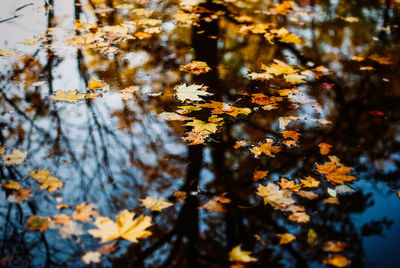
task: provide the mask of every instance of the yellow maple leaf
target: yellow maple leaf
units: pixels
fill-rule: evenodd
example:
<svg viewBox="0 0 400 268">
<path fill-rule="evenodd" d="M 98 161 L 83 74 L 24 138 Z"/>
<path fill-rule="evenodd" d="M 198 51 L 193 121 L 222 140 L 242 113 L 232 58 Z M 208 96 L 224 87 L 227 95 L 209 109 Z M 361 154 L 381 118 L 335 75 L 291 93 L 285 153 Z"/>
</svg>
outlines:
<svg viewBox="0 0 400 268">
<path fill-rule="evenodd" d="M 320 183 L 319 181 L 310 176 L 309 176 L 304 179 L 300 179 L 300 180 L 304 187 L 313 188 L 318 187 Z"/>
<path fill-rule="evenodd" d="M 243 251 L 241 248 L 241 244 L 239 244 L 239 245 L 233 248 L 229 253 L 229 261 L 234 262 L 242 262 L 246 263 L 250 262 L 254 262 L 258 261 L 258 259 L 250 256 L 250 254 L 253 252 L 249 251 Z"/>
<path fill-rule="evenodd" d="M 291 84 L 297 84 L 306 83 L 306 80 L 303 80 L 307 78 L 307 76 L 306 75 L 298 74 L 287 74 L 289 75 L 284 75 L 285 81 Z"/>
<path fill-rule="evenodd" d="M 64 101 L 73 103 L 85 97 L 85 95 L 83 94 L 77 94 L 77 90 L 73 90 L 71 91 L 66 92 L 62 91 L 57 91 L 55 96 L 51 96 L 54 101 Z"/>
<path fill-rule="evenodd" d="M 103 82 L 97 80 L 93 78 L 92 77 L 92 81 L 88 83 L 88 84 L 87 88 L 94 91 L 97 90 L 109 91 L 110 89 L 110 87 Z"/>
<path fill-rule="evenodd" d="M 293 75 L 298 73 L 298 71 L 296 69 L 289 65 L 279 60 L 275 59 L 274 58 L 274 63 L 268 66 L 263 64 L 261 68 L 267 72 L 268 73 L 276 75 L 276 76 L 281 75 Z"/>
<path fill-rule="evenodd" d="M 182 137 L 183 140 L 189 141 L 188 145 L 197 145 L 202 144 L 204 143 L 204 139 L 202 135 L 198 133 L 192 132 L 188 132 L 187 135 L 187 137 Z"/>
<path fill-rule="evenodd" d="M 72 215 L 72 218 L 75 220 L 84 221 L 82 222 L 87 222 L 91 221 L 93 217 L 97 217 L 100 216 L 100 212 L 95 209 L 96 208 L 95 205 L 88 203 L 84 202 L 75 206 L 75 210 Z"/>
<path fill-rule="evenodd" d="M 82 261 L 86 264 L 89 264 L 93 262 L 94 263 L 99 263 L 100 261 L 101 254 L 97 251 L 88 251 L 90 252 L 86 252 L 82 257 Z"/>
<path fill-rule="evenodd" d="M 63 187 L 63 183 L 57 178 L 53 176 L 50 176 L 51 172 L 48 170 L 43 169 L 45 170 L 38 170 L 40 171 L 30 173 L 29 177 L 30 176 L 36 180 L 40 185 L 40 189 L 45 190 L 46 188 L 49 192 L 53 192 Z"/>
<path fill-rule="evenodd" d="M 209 122 L 204 122 L 204 121 L 192 118 L 192 121 L 185 124 L 187 126 L 191 126 L 193 127 L 192 132 L 197 133 L 198 133 L 204 138 L 206 138 L 217 131 L 219 126 L 220 126 L 224 123 L 219 121 L 223 120 L 215 116 L 214 118 L 213 116 L 209 118 Z"/>
<path fill-rule="evenodd" d="M 156 211 L 160 212 L 162 210 L 171 206 L 173 206 L 173 203 L 168 202 L 166 198 L 157 199 L 157 197 L 153 196 L 148 196 L 144 199 L 140 199 L 141 203 L 147 208 L 153 210 L 151 211 Z"/>
<path fill-rule="evenodd" d="M 94 237 L 101 238 L 101 243 L 103 243 L 117 239 L 122 238 L 135 243 L 140 239 L 145 238 L 151 235 L 152 233 L 146 229 L 152 226 L 151 217 L 142 215 L 137 218 L 133 220 L 135 213 L 124 210 L 120 214 L 116 216 L 116 222 L 113 222 L 110 218 L 106 217 L 100 217 L 96 219 L 95 224 L 98 229 L 91 229 L 87 232 Z"/>
<path fill-rule="evenodd" d="M 203 101 L 203 99 L 199 97 L 201 96 L 208 96 L 213 94 L 207 92 L 203 90 L 202 91 L 203 85 L 197 85 L 195 84 L 191 85 L 187 85 L 184 83 L 182 84 L 177 86 L 173 89 L 176 91 L 175 95 L 180 101 L 184 102 L 185 100 L 196 101 Z"/>
<path fill-rule="evenodd" d="M 26 218 L 27 225 L 25 228 L 28 230 L 33 230 L 42 232 L 47 229 L 51 222 L 51 220 L 49 217 L 35 216 L 30 216 Z"/>
<path fill-rule="evenodd" d="M 282 234 L 277 234 L 277 235 L 280 239 L 279 244 L 287 244 L 294 240 L 296 237 L 293 235 L 289 233 L 286 233 Z"/>
<path fill-rule="evenodd" d="M 295 201 L 292 197 L 292 192 L 288 190 L 284 189 L 280 189 L 279 186 L 273 183 L 268 183 L 267 186 L 261 185 L 261 184 L 258 186 L 256 194 L 262 197 L 264 201 L 264 205 L 269 204 L 272 206 L 277 209 L 284 208 L 294 204 L 296 202 Z"/>
<path fill-rule="evenodd" d="M 14 149 L 11 154 L 3 154 L 2 156 L 3 160 L 3 164 L 8 165 L 14 165 L 12 164 L 18 165 L 22 163 L 25 159 L 27 156 L 27 152 L 21 151 L 17 149 Z"/>
</svg>

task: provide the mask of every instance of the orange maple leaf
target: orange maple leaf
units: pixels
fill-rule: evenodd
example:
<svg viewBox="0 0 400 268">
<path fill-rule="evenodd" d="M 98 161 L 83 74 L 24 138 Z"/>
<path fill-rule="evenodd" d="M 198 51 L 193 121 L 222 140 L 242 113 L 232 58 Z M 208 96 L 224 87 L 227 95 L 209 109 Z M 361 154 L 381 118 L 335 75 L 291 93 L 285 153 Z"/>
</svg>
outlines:
<svg viewBox="0 0 400 268">
<path fill-rule="evenodd" d="M 335 184 L 343 184 L 346 182 L 350 182 L 356 180 L 357 178 L 347 174 L 351 171 L 351 167 L 347 167 L 339 163 L 335 162 L 326 162 L 326 163 L 322 165 L 316 164 L 317 168 L 317 171 L 325 175 L 327 179 L 328 180 Z"/>
</svg>

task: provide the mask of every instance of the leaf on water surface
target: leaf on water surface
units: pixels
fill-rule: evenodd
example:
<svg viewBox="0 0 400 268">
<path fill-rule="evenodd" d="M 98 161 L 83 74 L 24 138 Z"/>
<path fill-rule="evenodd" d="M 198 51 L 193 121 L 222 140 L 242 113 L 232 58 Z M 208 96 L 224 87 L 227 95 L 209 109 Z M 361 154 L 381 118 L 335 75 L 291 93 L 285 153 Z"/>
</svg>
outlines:
<svg viewBox="0 0 400 268">
<path fill-rule="evenodd" d="M 258 170 L 258 169 L 254 171 L 253 176 L 253 181 L 258 181 L 262 179 L 268 175 L 268 171 Z"/>
<path fill-rule="evenodd" d="M 320 153 L 321 155 L 325 155 L 329 154 L 330 150 L 332 147 L 333 146 L 327 143 L 321 143 L 318 145 L 320 149 Z"/>
<path fill-rule="evenodd" d="M 214 211 L 220 213 L 224 213 L 227 211 L 223 204 L 226 204 L 230 202 L 230 199 L 225 197 L 224 195 L 217 195 L 219 196 L 215 196 L 211 199 L 205 204 L 197 208 L 202 209 L 207 209 L 208 211 L 209 212 Z"/>
<path fill-rule="evenodd" d="M 294 204 L 296 202 L 295 201 L 292 197 L 292 192 L 288 190 L 284 189 L 280 189 L 279 186 L 273 183 L 269 183 L 265 186 L 261 184 L 258 186 L 256 194 L 262 197 L 264 201 L 264 205 L 269 204 L 275 208 L 278 209 L 287 207 Z"/>
<path fill-rule="evenodd" d="M 101 238 L 101 243 L 109 242 L 116 239 L 121 238 L 125 239 L 134 243 L 138 243 L 138 239 L 142 239 L 147 237 L 153 234 L 145 229 L 149 228 L 152 224 L 151 221 L 152 221 L 151 217 L 141 215 L 134 220 L 135 213 L 125 210 L 116 216 L 116 222 L 113 222 L 110 218 L 106 217 L 100 217 L 96 219 L 95 224 L 98 229 L 94 229 L 88 230 L 89 234 L 97 238 Z"/>
<path fill-rule="evenodd" d="M 85 97 L 85 94 L 76 94 L 79 93 L 75 90 L 73 90 L 71 91 L 66 92 L 62 91 L 57 91 L 55 96 L 51 96 L 54 101 L 64 101 L 72 103 L 77 101 Z"/>
<path fill-rule="evenodd" d="M 147 208 L 153 210 L 151 211 L 156 211 L 160 212 L 164 209 L 174 205 L 173 203 L 169 202 L 165 198 L 157 199 L 157 197 L 153 196 L 148 196 L 144 199 L 140 199 L 141 203 Z"/>
<path fill-rule="evenodd" d="M 324 162 L 326 163 L 322 165 L 316 164 L 317 170 L 319 172 L 325 175 L 326 179 L 331 182 L 335 184 L 343 184 L 346 182 L 350 182 L 356 180 L 357 178 L 347 174 L 351 171 L 352 167 L 347 167 L 340 163 L 334 162 Z"/>
<path fill-rule="evenodd" d="M 3 154 L 2 156 L 4 165 L 18 165 L 22 163 L 25 159 L 27 156 L 27 152 L 25 151 L 21 151 L 17 149 L 13 149 L 12 153 L 10 154 Z"/>
<path fill-rule="evenodd" d="M 96 78 L 92 78 L 92 81 L 88 83 L 88 84 L 87 88 L 93 91 L 97 90 L 108 91 L 110 90 L 110 87 L 103 82 L 95 79 Z"/>
<path fill-rule="evenodd" d="M 101 254 L 97 251 L 88 251 L 90 252 L 86 252 L 82 257 L 82 261 L 86 264 L 94 263 L 98 263 L 100 262 Z"/>
<path fill-rule="evenodd" d="M 1 183 L 3 188 L 5 189 L 12 190 L 18 190 L 22 187 L 21 186 L 18 182 L 10 180 L 9 180 L 5 182 L 3 182 Z"/>
<path fill-rule="evenodd" d="M 229 261 L 234 262 L 244 262 L 242 263 L 254 262 L 258 261 L 258 259 L 250 256 L 252 253 L 251 251 L 243 251 L 241 248 L 241 244 L 239 244 L 239 245 L 233 248 L 229 253 Z"/>
<path fill-rule="evenodd" d="M 34 172 L 30 172 L 29 176 L 35 179 L 40 185 L 39 189 L 46 190 L 46 188 L 49 192 L 53 192 L 63 187 L 63 183 L 57 178 L 53 176 L 50 176 L 51 172 L 48 170 L 44 169 Z"/>
<path fill-rule="evenodd" d="M 247 115 L 252 111 L 248 108 L 243 108 L 235 107 L 223 102 L 213 101 L 209 103 L 199 104 L 200 107 L 204 107 L 212 109 L 211 113 L 216 114 L 222 114 L 224 113 L 230 115 L 234 117 L 238 116 L 238 114 L 242 114 Z"/>
<path fill-rule="evenodd" d="M 201 134 L 193 132 L 187 132 L 187 136 L 186 137 L 182 137 L 183 140 L 189 141 L 188 145 L 195 145 L 204 144 L 205 141 Z"/>
<path fill-rule="evenodd" d="M 210 71 L 211 69 L 207 64 L 206 62 L 200 61 L 192 61 L 192 62 L 186 65 L 184 65 L 180 66 L 179 70 L 182 71 L 191 71 L 193 74 L 198 75 L 206 73 Z"/>
<path fill-rule="evenodd" d="M 39 231 L 42 232 L 48 228 L 51 222 L 51 220 L 49 217 L 35 216 L 28 216 L 26 220 L 27 224 L 26 229 L 29 230 Z"/>
<path fill-rule="evenodd" d="M 175 95 L 180 101 L 184 102 L 185 100 L 196 101 L 203 101 L 203 99 L 199 97 L 201 96 L 205 96 L 214 95 L 211 93 L 207 92 L 203 90 L 200 89 L 205 88 L 203 85 L 198 85 L 194 84 L 190 85 L 186 85 L 185 83 L 182 84 L 174 87 L 175 92 L 176 91 Z"/>
<path fill-rule="evenodd" d="M 293 235 L 289 233 L 285 233 L 283 234 L 276 234 L 280 239 L 279 244 L 287 244 L 291 242 L 295 239 L 297 238 Z"/>
<path fill-rule="evenodd" d="M 232 148 L 237 149 L 239 149 L 237 148 L 243 147 L 247 145 L 247 141 L 245 140 L 239 140 L 241 141 L 236 141 L 234 147 Z"/>
<path fill-rule="evenodd" d="M 182 121 L 189 120 L 192 118 L 185 116 L 183 116 L 179 114 L 171 112 L 163 112 L 159 114 L 159 117 L 165 120 L 172 121 Z"/>
<path fill-rule="evenodd" d="M 322 247 L 324 251 L 331 252 L 339 252 L 343 251 L 346 246 L 346 244 L 345 242 L 337 241 L 338 242 L 332 241 L 328 241 L 324 243 Z"/>
<path fill-rule="evenodd" d="M 304 179 L 300 179 L 300 181 L 303 185 L 304 187 L 313 188 L 318 187 L 320 183 L 321 182 L 317 180 L 310 176 L 309 176 Z"/>
<path fill-rule="evenodd" d="M 297 184 L 294 180 L 289 180 L 286 178 L 282 177 L 278 183 L 282 189 L 288 189 L 292 191 L 299 191 L 302 185 L 301 184 Z"/>
<path fill-rule="evenodd" d="M 62 226 L 58 229 L 60 234 L 62 238 L 69 238 L 73 236 L 77 236 L 82 235 L 84 234 L 82 224 L 78 224 L 77 222 L 70 220 L 65 222 L 64 222 Z"/>
<path fill-rule="evenodd" d="M 383 57 L 377 55 L 377 54 L 373 54 L 369 56 L 368 59 L 372 60 L 381 64 L 393 64 L 392 60 L 390 59 L 392 58 L 387 57 Z"/>
<path fill-rule="evenodd" d="M 94 217 L 98 217 L 101 215 L 100 212 L 95 209 L 96 208 L 95 205 L 88 203 L 85 202 L 83 203 L 76 205 L 75 210 L 72 215 L 72 217 L 74 220 L 78 220 L 84 222 L 91 222 Z"/>
<path fill-rule="evenodd" d="M 271 139 L 267 139 L 265 143 L 260 143 L 252 148 L 251 147 L 251 152 L 257 157 L 258 157 L 263 153 L 271 157 L 275 157 L 275 154 L 280 152 L 281 150 L 282 149 L 278 146 L 274 146 L 273 143 L 274 141 Z"/>
<path fill-rule="evenodd" d="M 203 138 L 207 138 L 210 135 L 216 132 L 218 129 L 223 123 L 223 119 L 219 118 L 214 115 L 208 118 L 208 122 L 204 122 L 204 121 L 193 118 L 191 122 L 186 123 L 185 126 L 191 126 L 193 127 L 192 132 L 200 134 Z"/>
<path fill-rule="evenodd" d="M 32 189 L 19 189 L 14 193 L 10 194 L 7 199 L 9 202 L 14 203 L 20 203 L 20 202 L 29 200 L 30 197 L 32 197 Z"/>
<path fill-rule="evenodd" d="M 53 216 L 53 219 L 54 223 L 59 224 L 64 224 L 72 219 L 71 218 L 71 217 L 65 214 L 57 214 Z"/>
<path fill-rule="evenodd" d="M 313 230 L 315 229 L 310 228 L 307 234 L 307 244 L 312 248 L 318 245 L 318 238 L 317 233 Z"/>
<path fill-rule="evenodd" d="M 185 199 L 186 199 L 187 193 L 183 191 L 175 191 L 173 194 L 173 195 L 176 199 L 178 202 L 183 203 L 184 203 Z"/>
<path fill-rule="evenodd" d="M 338 267 L 344 267 L 348 266 L 351 262 L 348 258 L 340 254 L 329 254 L 323 261 L 324 264 L 333 266 Z"/>
</svg>

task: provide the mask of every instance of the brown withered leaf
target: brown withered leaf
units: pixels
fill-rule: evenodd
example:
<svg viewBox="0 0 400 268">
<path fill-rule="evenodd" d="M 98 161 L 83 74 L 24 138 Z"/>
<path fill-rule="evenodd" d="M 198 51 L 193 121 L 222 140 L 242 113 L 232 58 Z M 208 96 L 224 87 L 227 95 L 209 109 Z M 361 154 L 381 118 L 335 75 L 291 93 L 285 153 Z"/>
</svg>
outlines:
<svg viewBox="0 0 400 268">
<path fill-rule="evenodd" d="M 237 148 L 243 147 L 247 145 L 247 141 L 245 140 L 239 140 L 241 141 L 236 141 L 234 147 L 232 148 L 237 149 L 239 149 Z"/>
<path fill-rule="evenodd" d="M 286 130 L 281 132 L 285 140 L 286 139 L 291 139 L 295 141 L 297 141 L 301 135 L 299 132 L 290 130 Z"/>
</svg>

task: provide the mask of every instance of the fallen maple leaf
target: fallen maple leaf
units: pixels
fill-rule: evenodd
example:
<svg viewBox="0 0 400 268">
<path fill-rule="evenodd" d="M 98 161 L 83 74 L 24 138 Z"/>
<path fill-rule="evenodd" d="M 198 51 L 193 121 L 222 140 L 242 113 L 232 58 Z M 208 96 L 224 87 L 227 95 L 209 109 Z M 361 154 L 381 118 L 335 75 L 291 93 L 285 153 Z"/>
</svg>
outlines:
<svg viewBox="0 0 400 268">
<path fill-rule="evenodd" d="M 198 75 L 205 73 L 206 73 L 212 69 L 206 64 L 208 63 L 201 61 L 192 61 L 192 62 L 186 65 L 184 65 L 180 66 L 179 70 L 182 71 L 191 71 L 193 74 Z"/>
<path fill-rule="evenodd" d="M 253 252 L 249 251 L 243 251 L 241 250 L 241 246 L 239 243 L 239 245 L 233 248 L 229 253 L 229 261 L 234 262 L 242 262 L 246 263 L 250 262 L 254 262 L 258 261 L 258 259 L 250 256 L 250 254 Z"/>
<path fill-rule="evenodd" d="M 263 153 L 271 157 L 275 157 L 275 154 L 281 151 L 280 147 L 278 146 L 274 146 L 273 144 L 273 140 L 271 139 L 267 139 L 265 143 L 259 143 L 258 146 L 253 146 L 255 147 L 251 148 L 252 153 L 257 157 L 261 155 Z"/>
<path fill-rule="evenodd" d="M 19 189 L 14 193 L 10 194 L 7 199 L 9 202 L 14 203 L 19 203 L 23 201 L 27 201 L 31 196 L 32 198 L 32 189 Z"/>
<path fill-rule="evenodd" d="M 48 228 L 51 222 L 51 220 L 49 217 L 35 216 L 30 216 L 26 218 L 27 225 L 25 228 L 28 230 L 33 230 L 42 232 Z"/>
<path fill-rule="evenodd" d="M 321 143 L 317 146 L 319 146 L 321 155 L 325 155 L 329 154 L 330 150 L 332 147 L 333 146 L 327 143 Z"/>
<path fill-rule="evenodd" d="M 211 113 L 216 114 L 222 114 L 224 113 L 232 116 L 235 117 L 239 114 L 243 114 L 248 115 L 252 111 L 248 108 L 241 108 L 232 106 L 226 103 L 215 101 L 211 101 L 210 103 L 200 104 L 199 106 L 208 108 L 212 108 L 212 109 Z"/>
<path fill-rule="evenodd" d="M 275 208 L 276 209 L 286 208 L 291 205 L 295 203 L 295 201 L 292 197 L 292 192 L 288 190 L 284 189 L 280 189 L 279 186 L 273 183 L 268 183 L 267 186 L 260 185 L 258 186 L 256 194 L 262 197 L 264 201 L 264 205 L 269 204 Z"/>
<path fill-rule="evenodd" d="M 157 199 L 157 197 L 153 196 L 148 196 L 144 199 L 140 199 L 141 203 L 147 208 L 153 210 L 151 211 L 156 211 L 160 212 L 162 210 L 171 206 L 173 206 L 173 203 L 168 202 L 165 198 Z"/>
<path fill-rule="evenodd" d="M 192 117 L 192 121 L 185 124 L 187 126 L 191 126 L 193 127 L 192 132 L 200 134 L 203 138 L 206 138 L 217 131 L 219 126 L 221 126 L 223 123 L 220 118 L 211 116 L 208 120 L 210 121 L 208 122 L 204 122 L 204 121 L 193 118 Z"/>
<path fill-rule="evenodd" d="M 253 181 L 257 181 L 261 179 L 262 179 L 267 176 L 268 172 L 268 171 L 259 170 L 255 170 L 253 174 Z"/>
<path fill-rule="evenodd" d="M 236 141 L 234 147 L 234 149 L 239 149 L 237 148 L 243 147 L 247 145 L 247 141 L 245 140 L 239 140 L 241 141 Z"/>
<path fill-rule="evenodd" d="M 175 95 L 180 101 L 184 102 L 185 100 L 196 101 L 203 101 L 203 99 L 199 97 L 201 96 L 208 96 L 213 94 L 202 90 L 199 90 L 203 88 L 203 85 L 198 85 L 194 84 L 189 86 L 184 83 L 184 84 L 179 85 L 174 88 L 176 92 Z"/>
<path fill-rule="evenodd" d="M 25 159 L 27 156 L 27 152 L 21 151 L 17 149 L 13 149 L 12 153 L 10 154 L 3 154 L 2 156 L 4 165 L 14 165 L 12 164 L 18 165 L 22 163 Z"/>
<path fill-rule="evenodd" d="M 182 121 L 189 120 L 192 118 L 185 116 L 183 116 L 179 114 L 171 112 L 163 112 L 159 114 L 159 117 L 165 119 L 163 120 L 174 121 Z"/>
<path fill-rule="evenodd" d="M 146 229 L 152 226 L 151 217 L 142 215 L 137 218 L 133 220 L 135 213 L 125 210 L 116 216 L 116 223 L 107 217 L 101 217 L 97 218 L 94 224 L 96 225 L 98 229 L 92 229 L 87 231 L 94 237 L 101 238 L 101 243 L 108 242 L 120 238 L 120 237 L 127 240 L 132 242 L 137 243 L 139 239 L 145 238 L 151 235 L 152 233 Z"/>
<path fill-rule="evenodd" d="M 356 180 L 357 178 L 347 174 L 351 171 L 351 167 L 347 167 L 341 164 L 339 165 L 338 163 L 334 162 L 326 162 L 326 163 L 322 165 L 316 164 L 317 168 L 317 171 L 325 175 L 327 179 L 333 183 L 338 184 L 343 184 L 346 182 L 350 182 Z"/>
<path fill-rule="evenodd" d="M 347 243 L 339 241 L 336 242 L 332 241 L 328 241 L 323 244 L 323 249 L 324 251 L 333 252 L 338 252 L 343 251 Z"/>
<path fill-rule="evenodd" d="M 85 264 L 89 264 L 93 262 L 94 263 L 99 263 L 100 261 L 101 254 L 99 252 L 95 251 L 88 251 L 90 252 L 86 252 L 82 257 L 82 260 Z"/>
<path fill-rule="evenodd" d="M 284 138 L 287 139 L 289 138 L 295 140 L 296 142 L 299 138 L 299 137 L 301 134 L 296 131 L 286 130 L 281 132 Z"/>
<path fill-rule="evenodd" d="M 92 218 L 100 216 L 100 212 L 95 209 L 96 208 L 95 205 L 88 203 L 85 202 L 77 205 L 76 204 L 75 210 L 72 215 L 72 217 L 74 220 L 78 220 L 84 222 L 89 222 L 93 219 Z"/>
<path fill-rule="evenodd" d="M 318 187 L 320 183 L 319 181 L 310 176 L 309 176 L 304 179 L 300 179 L 300 180 L 304 187 L 313 188 Z"/>
<path fill-rule="evenodd" d="M 293 212 L 288 218 L 289 220 L 294 221 L 300 223 L 305 223 L 310 221 L 310 217 L 304 212 Z"/>
<path fill-rule="evenodd" d="M 39 188 L 43 190 L 47 189 L 49 192 L 53 192 L 63 187 L 63 183 L 57 178 L 53 176 L 50 176 L 51 172 L 48 170 L 43 169 L 45 170 L 38 170 L 40 171 L 30 173 L 29 176 L 30 176 L 36 180 L 40 185 L 40 187 Z"/>
<path fill-rule="evenodd" d="M 64 101 L 73 103 L 85 97 L 85 95 L 83 94 L 76 94 L 79 93 L 75 90 L 73 90 L 71 91 L 66 92 L 62 91 L 57 91 L 55 96 L 51 96 L 54 101 Z"/>
<path fill-rule="evenodd" d="M 77 222 L 70 220 L 63 223 L 63 225 L 59 228 L 58 229 L 60 234 L 62 238 L 69 238 L 73 236 L 78 236 L 83 234 L 82 224 L 78 224 Z"/>
<path fill-rule="evenodd" d="M 12 190 L 18 190 L 22 187 L 21 186 L 18 182 L 10 180 L 9 180 L 5 182 L 3 182 L 1 183 L 3 188 L 5 189 Z"/>
<path fill-rule="evenodd" d="M 323 263 L 327 265 L 331 265 L 337 267 L 344 267 L 348 266 L 351 262 L 348 258 L 340 254 L 329 254 L 325 259 L 324 257 Z"/>
<path fill-rule="evenodd" d="M 193 132 L 188 132 L 187 135 L 187 137 L 182 137 L 183 140 L 189 141 L 189 145 L 197 145 L 202 144 L 204 143 L 204 139 L 201 134 Z"/>
<path fill-rule="evenodd" d="M 280 239 L 279 244 L 287 244 L 293 241 L 296 237 L 293 235 L 289 233 L 285 233 L 283 234 L 276 234 Z"/>
</svg>

